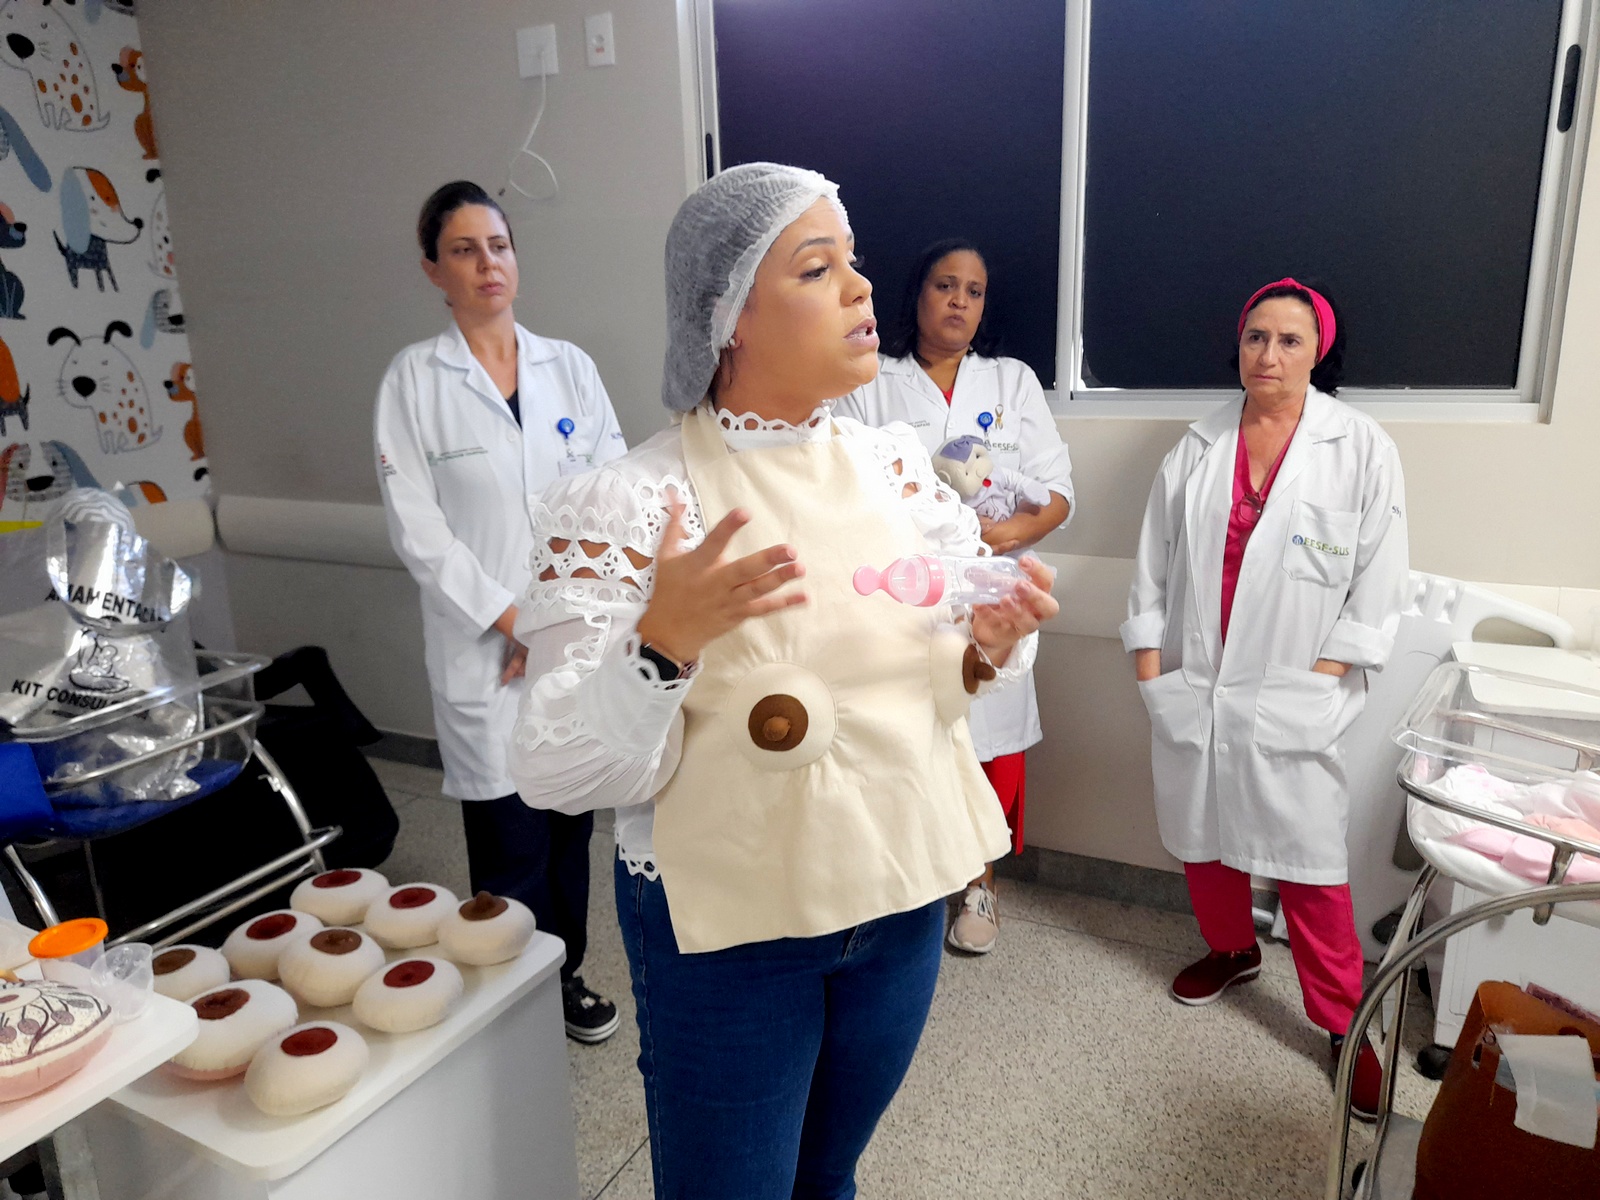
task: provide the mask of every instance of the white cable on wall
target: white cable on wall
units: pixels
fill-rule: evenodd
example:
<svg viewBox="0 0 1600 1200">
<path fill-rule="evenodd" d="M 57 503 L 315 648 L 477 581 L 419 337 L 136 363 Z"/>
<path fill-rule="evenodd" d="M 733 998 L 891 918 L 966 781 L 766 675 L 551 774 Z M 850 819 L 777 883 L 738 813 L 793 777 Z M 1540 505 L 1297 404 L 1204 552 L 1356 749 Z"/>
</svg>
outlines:
<svg viewBox="0 0 1600 1200">
<path fill-rule="evenodd" d="M 504 198 L 508 189 L 531 201 L 539 202 L 551 200 L 559 193 L 559 184 L 552 166 L 546 159 L 532 149 L 532 143 L 542 121 L 546 106 L 548 73 L 540 73 L 541 93 L 538 108 L 527 135 L 520 146 L 512 155 L 507 165 L 505 185 L 498 190 L 497 197 Z M 530 159 L 541 167 L 549 182 L 549 190 L 536 195 L 523 187 L 516 180 L 517 169 L 524 159 Z"/>
</svg>

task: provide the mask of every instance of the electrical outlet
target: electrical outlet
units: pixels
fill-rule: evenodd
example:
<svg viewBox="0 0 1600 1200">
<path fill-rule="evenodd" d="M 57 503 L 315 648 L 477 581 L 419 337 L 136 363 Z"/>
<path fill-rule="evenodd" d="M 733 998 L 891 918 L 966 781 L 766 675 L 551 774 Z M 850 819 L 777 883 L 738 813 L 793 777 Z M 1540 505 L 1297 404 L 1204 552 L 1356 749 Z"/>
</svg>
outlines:
<svg viewBox="0 0 1600 1200">
<path fill-rule="evenodd" d="M 587 17 L 585 21 L 586 64 L 591 67 L 616 65 L 612 13 L 606 12 Z"/>
<path fill-rule="evenodd" d="M 516 37 L 520 77 L 525 78 L 559 74 L 556 42 L 556 27 L 552 24 L 518 28 Z"/>
</svg>

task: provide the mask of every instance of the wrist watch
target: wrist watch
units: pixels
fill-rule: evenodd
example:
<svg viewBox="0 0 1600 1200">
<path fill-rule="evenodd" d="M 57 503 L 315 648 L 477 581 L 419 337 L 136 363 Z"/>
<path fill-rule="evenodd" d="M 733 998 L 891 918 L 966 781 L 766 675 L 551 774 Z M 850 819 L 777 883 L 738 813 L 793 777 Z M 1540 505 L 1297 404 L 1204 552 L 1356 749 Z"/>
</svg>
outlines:
<svg viewBox="0 0 1600 1200">
<path fill-rule="evenodd" d="M 654 665 L 662 682 L 674 682 L 684 674 L 689 664 L 680 664 L 647 643 L 641 643 L 638 652 L 640 657 L 649 661 Z M 648 679 L 648 673 L 642 672 Z"/>
</svg>

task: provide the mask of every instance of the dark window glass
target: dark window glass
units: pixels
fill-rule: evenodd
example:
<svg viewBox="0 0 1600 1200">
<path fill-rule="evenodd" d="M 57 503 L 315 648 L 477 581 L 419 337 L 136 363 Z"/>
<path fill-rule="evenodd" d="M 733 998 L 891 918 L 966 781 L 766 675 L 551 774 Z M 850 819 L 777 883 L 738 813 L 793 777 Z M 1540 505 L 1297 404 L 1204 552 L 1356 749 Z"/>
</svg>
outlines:
<svg viewBox="0 0 1600 1200">
<path fill-rule="evenodd" d="M 1340 304 L 1349 336 L 1344 382 L 1365 387 L 1511 387 L 1515 386 L 1546 125 L 1557 57 L 1561 0 L 1207 0 L 1118 0 L 1093 5 L 1091 22 L 1082 330 L 1086 383 L 1131 388 L 1236 387 L 1229 366 L 1238 307 L 1257 286 L 1285 275 L 1321 278 Z"/>
<path fill-rule="evenodd" d="M 724 167 L 756 159 L 786 162 L 819 170 L 839 183 L 882 317 L 893 317 L 912 260 L 925 244 L 951 236 L 967 237 L 983 248 L 992 274 L 994 317 L 1003 336 L 1003 352 L 1027 361 L 1048 388 L 1055 377 L 1060 212 L 1065 0 L 714 0 L 720 147 Z"/>
</svg>

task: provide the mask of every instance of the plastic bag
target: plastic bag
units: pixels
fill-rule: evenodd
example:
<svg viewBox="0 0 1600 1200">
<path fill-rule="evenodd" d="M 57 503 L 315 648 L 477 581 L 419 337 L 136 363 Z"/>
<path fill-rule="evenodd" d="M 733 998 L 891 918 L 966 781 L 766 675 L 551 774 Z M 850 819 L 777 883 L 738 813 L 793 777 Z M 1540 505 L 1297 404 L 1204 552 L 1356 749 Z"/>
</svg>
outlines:
<svg viewBox="0 0 1600 1200">
<path fill-rule="evenodd" d="M 108 805 L 135 801 L 179 799 L 198 787 L 186 773 L 201 757 L 198 745 L 161 755 L 161 748 L 199 731 L 202 719 L 198 671 L 186 620 L 193 589 L 188 574 L 137 534 L 127 509 L 103 491 L 80 489 L 64 495 L 41 529 L 0 537 L 0 575 L 17 581 L 0 600 L 24 606 L 0 615 L 0 721 L 27 737 L 55 806 Z M 153 756 L 147 761 L 63 791 L 62 785 L 143 755 Z M 49 587 L 42 602 L 26 603 L 42 578 Z M 39 741 L 39 733 L 61 727 L 62 737 Z"/>
</svg>

